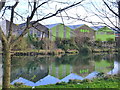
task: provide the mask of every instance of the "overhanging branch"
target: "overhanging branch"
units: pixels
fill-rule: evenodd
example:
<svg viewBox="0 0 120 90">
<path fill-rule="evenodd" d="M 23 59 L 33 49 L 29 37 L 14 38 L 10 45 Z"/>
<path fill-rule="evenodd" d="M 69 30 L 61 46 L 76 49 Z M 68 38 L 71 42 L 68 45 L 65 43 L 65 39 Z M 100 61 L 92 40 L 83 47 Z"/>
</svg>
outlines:
<svg viewBox="0 0 120 90">
<path fill-rule="evenodd" d="M 11 43 L 12 46 L 24 36 L 28 31 L 28 29 L 32 26 L 30 25 L 29 25 L 31 20 L 32 20 L 33 17 L 37 9 L 43 5 L 44 4 L 48 2 L 49 1 L 51 1 L 49 0 L 45 2 L 44 2 L 37 7 L 36 8 L 36 4 L 34 1 L 34 8 L 32 12 L 30 17 L 27 18 L 26 27 L 22 33 L 16 40 Z M 64 11 L 79 4 L 84 1 L 86 0 L 81 0 L 80 2 L 76 3 L 73 4 L 64 8 L 60 9 L 59 9 L 54 13 L 49 16 L 44 17 L 40 19 L 39 19 L 33 23 L 31 24 L 33 25 L 38 22 L 52 17 L 55 16 L 63 11 Z"/>
</svg>

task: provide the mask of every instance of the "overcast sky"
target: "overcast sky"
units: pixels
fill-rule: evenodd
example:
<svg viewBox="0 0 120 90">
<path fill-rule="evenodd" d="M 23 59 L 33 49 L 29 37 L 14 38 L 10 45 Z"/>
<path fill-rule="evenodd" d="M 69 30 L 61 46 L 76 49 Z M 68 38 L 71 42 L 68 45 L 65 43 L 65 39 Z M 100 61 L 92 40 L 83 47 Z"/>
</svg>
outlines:
<svg viewBox="0 0 120 90">
<path fill-rule="evenodd" d="M 59 16 L 66 16 L 68 15 L 73 17 L 76 18 L 76 14 L 80 16 L 82 18 L 86 18 L 86 16 L 89 16 L 88 20 L 96 21 L 100 21 L 101 20 L 97 17 L 92 15 L 94 14 L 92 12 L 96 11 L 95 10 L 95 8 L 93 8 L 90 2 L 93 2 L 94 4 L 95 5 L 101 9 L 102 10 L 103 8 L 106 9 L 105 6 L 103 6 L 102 0 L 86 0 L 79 5 L 69 9 L 69 10 L 64 11 L 66 12 L 61 12 L 63 13 L 56 15 Z M 53 2 L 48 2 L 50 3 L 46 4 L 38 10 L 38 14 L 40 15 L 34 17 L 33 20 L 36 20 L 43 17 L 44 16 L 50 13 L 54 13 L 57 9 L 62 8 L 67 6 L 69 4 L 64 4 Z M 52 17 L 52 18 L 45 20 L 44 20 L 39 23 L 46 24 L 60 23 L 64 23 L 62 22 L 64 21 L 65 24 L 83 24 L 92 25 L 90 24 L 79 20 L 75 20 L 67 18 L 65 19 L 64 17 L 64 20 L 62 20 L 62 18 L 58 17 Z M 30 13 L 30 9 L 29 11 L 27 11 L 29 7 L 29 9 L 31 8 L 28 5 L 27 0 L 19 0 L 20 2 L 17 7 L 16 10 L 19 13 L 26 18 Z M 66 2 L 70 4 L 71 4 L 75 2 L 82 1 L 80 0 L 53 0 L 55 1 L 62 2 Z M 17 17 L 19 19 L 15 19 L 14 23 L 15 23 L 19 24 L 24 22 L 21 18 Z M 10 15 L 10 11 L 7 10 L 6 14 L 5 12 L 5 18 L 9 20 Z M 14 3 L 14 0 L 8 0 L 10 1 L 6 3 L 6 6 L 11 5 L 15 4 Z M 39 4 L 40 3 L 44 1 L 46 0 L 40 0 Z M 114 0 L 108 0 L 111 1 L 116 1 Z M 30 0 L 28 1 L 32 1 L 34 0 Z M 2 13 L 1 11 L 0 15 Z M 107 23 L 107 20 L 106 21 Z"/>
</svg>

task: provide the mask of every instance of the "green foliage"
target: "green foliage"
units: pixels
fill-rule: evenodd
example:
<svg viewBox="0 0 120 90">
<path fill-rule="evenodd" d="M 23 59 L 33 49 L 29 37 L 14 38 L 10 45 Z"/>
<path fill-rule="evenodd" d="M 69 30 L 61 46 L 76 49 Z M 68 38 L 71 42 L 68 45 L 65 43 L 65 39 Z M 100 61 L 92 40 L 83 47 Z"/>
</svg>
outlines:
<svg viewBox="0 0 120 90">
<path fill-rule="evenodd" d="M 81 53 L 86 54 L 90 52 L 89 48 L 87 47 L 82 47 L 80 50 Z"/>
<path fill-rule="evenodd" d="M 97 74 L 97 77 L 104 77 L 104 73 L 102 72 L 101 72 Z"/>
<path fill-rule="evenodd" d="M 88 83 L 86 82 L 90 83 L 93 81 L 89 79 L 85 79 L 80 82 L 82 83 Z"/>
<path fill-rule="evenodd" d="M 53 41 L 51 41 L 47 38 L 42 38 L 36 37 L 36 34 L 32 35 L 28 33 L 28 37 L 26 38 L 29 40 L 27 40 L 29 44 L 31 44 L 33 47 L 33 49 L 38 49 L 36 50 L 43 49 L 54 49 L 55 47 L 55 45 Z"/>
<path fill-rule="evenodd" d="M 72 88 L 70 87 L 75 88 L 118 88 L 119 86 L 118 87 L 119 79 L 118 81 L 115 77 L 117 76 L 114 77 L 113 75 L 114 78 L 113 79 L 112 81 L 111 78 L 109 78 L 106 80 L 102 79 L 98 79 L 98 78 L 91 80 L 87 79 L 81 80 L 83 81 L 77 80 L 71 80 L 66 84 L 65 84 L 59 85 L 61 84 L 57 85 L 51 85 L 37 86 L 34 88 L 48 88 L 46 87 L 53 88 Z"/>
<path fill-rule="evenodd" d="M 57 47 L 58 48 L 62 49 L 66 51 L 69 49 L 77 49 L 77 47 L 74 41 L 74 38 L 70 39 L 66 39 L 56 38 L 56 39 L 55 43 Z"/>
<path fill-rule="evenodd" d="M 107 42 L 110 44 L 114 43 L 114 39 L 112 38 L 107 38 Z"/>
<path fill-rule="evenodd" d="M 30 47 L 29 46 L 27 42 L 27 39 L 28 38 L 24 37 L 16 43 L 12 49 L 13 50 L 26 50 Z M 17 38 L 18 37 L 13 36 L 12 39 L 13 40 Z"/>
<path fill-rule="evenodd" d="M 81 83 L 81 80 L 74 79 L 70 79 L 68 83 L 69 84 L 76 84 Z"/>
<path fill-rule="evenodd" d="M 56 85 L 67 85 L 67 83 L 65 82 L 60 82 L 56 83 Z"/>
<path fill-rule="evenodd" d="M 16 82 L 15 84 L 14 82 L 14 86 L 19 87 L 23 85 L 24 84 L 20 82 Z"/>
<path fill-rule="evenodd" d="M 41 40 L 40 42 L 37 36 L 36 38 L 36 34 L 32 35 L 29 33 L 28 34 L 27 39 L 29 40 L 27 40 L 29 44 L 33 45 L 36 49 L 42 49 L 42 47 L 43 41 Z"/>
</svg>

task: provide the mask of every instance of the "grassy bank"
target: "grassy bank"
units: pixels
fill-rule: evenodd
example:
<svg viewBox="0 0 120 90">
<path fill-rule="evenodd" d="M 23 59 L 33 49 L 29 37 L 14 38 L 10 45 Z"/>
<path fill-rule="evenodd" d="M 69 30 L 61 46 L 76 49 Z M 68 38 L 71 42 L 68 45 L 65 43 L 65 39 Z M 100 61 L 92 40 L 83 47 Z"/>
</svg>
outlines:
<svg viewBox="0 0 120 90">
<path fill-rule="evenodd" d="M 120 85 L 120 80 L 119 75 L 113 75 L 115 76 L 108 75 L 104 77 L 101 77 L 95 78 L 91 80 L 85 79 L 81 81 L 82 80 L 69 80 L 69 82 L 68 83 L 62 82 L 54 84 L 48 85 L 44 85 L 33 87 L 35 88 L 118 88 L 116 89 L 120 88 L 119 83 Z M 22 85 L 18 84 L 14 85 L 16 86 L 11 86 L 11 88 L 32 88 L 32 87 L 23 85 L 21 84 Z"/>
<path fill-rule="evenodd" d="M 29 56 L 42 55 L 57 55 L 64 54 L 66 53 L 62 50 L 60 49 L 56 49 L 54 50 L 35 50 L 21 51 L 11 51 L 12 54 L 16 56 Z"/>
</svg>

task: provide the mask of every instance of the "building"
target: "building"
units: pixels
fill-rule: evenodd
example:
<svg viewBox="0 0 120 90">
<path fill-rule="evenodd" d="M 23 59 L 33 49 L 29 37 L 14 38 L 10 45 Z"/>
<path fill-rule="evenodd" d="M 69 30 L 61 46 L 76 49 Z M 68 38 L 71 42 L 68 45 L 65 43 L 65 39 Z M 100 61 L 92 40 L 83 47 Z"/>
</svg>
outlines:
<svg viewBox="0 0 120 90">
<path fill-rule="evenodd" d="M 82 25 L 78 25 L 71 27 L 74 29 L 75 37 L 84 38 L 88 37 L 91 41 L 94 41 L 95 31 L 91 28 L 88 26 L 84 24 L 80 24 Z"/>
<path fill-rule="evenodd" d="M 8 35 L 8 33 L 10 25 L 10 21 L 6 20 L 4 20 L 0 22 L 0 24 L 1 28 L 5 35 Z M 17 25 L 13 23 L 12 28 L 13 32 L 13 36 L 14 35 L 18 34 L 15 32 L 18 30 L 18 26 Z"/>
<path fill-rule="evenodd" d="M 49 36 L 50 40 L 54 41 L 55 40 L 57 39 L 55 38 L 59 38 L 63 39 L 65 38 L 66 39 L 71 39 L 69 38 L 73 37 L 74 34 L 71 28 L 68 27 L 63 24 L 59 23 L 56 24 L 46 25 L 47 28 L 49 28 Z"/>
<path fill-rule="evenodd" d="M 95 36 L 95 40 L 102 41 L 106 41 L 111 40 L 115 41 L 115 36 L 114 31 L 106 26 L 104 26 L 100 28 L 96 31 Z"/>
<path fill-rule="evenodd" d="M 32 24 L 35 22 L 33 21 L 29 24 L 32 25 L 32 26 L 29 30 L 30 34 L 36 34 L 37 37 L 48 37 L 49 35 L 49 33 L 48 28 L 43 25 L 39 23 L 37 23 L 33 25 Z M 18 24 L 14 24 L 14 22 L 12 27 L 14 28 L 12 28 L 13 32 L 13 35 L 18 36 L 22 33 L 25 28 L 26 24 L 27 23 Z M 0 25 L 2 29 L 6 36 L 7 35 L 8 35 L 9 28 L 10 22 L 11 21 L 5 20 L 4 20 L 0 22 Z"/>
<path fill-rule="evenodd" d="M 115 36 L 116 46 L 119 47 L 120 47 L 120 32 L 115 32 Z"/>
<path fill-rule="evenodd" d="M 47 37 L 48 39 L 49 35 L 49 32 L 47 27 L 39 23 L 34 23 L 36 24 L 32 25 L 34 22 L 33 20 L 30 24 L 31 26 L 32 24 L 31 29 L 30 27 L 28 33 L 31 35 L 41 38 L 43 38 Z M 21 23 L 23 24 L 17 25 L 19 26 L 18 33 L 20 35 L 22 33 L 26 26 L 26 23 Z"/>
</svg>

